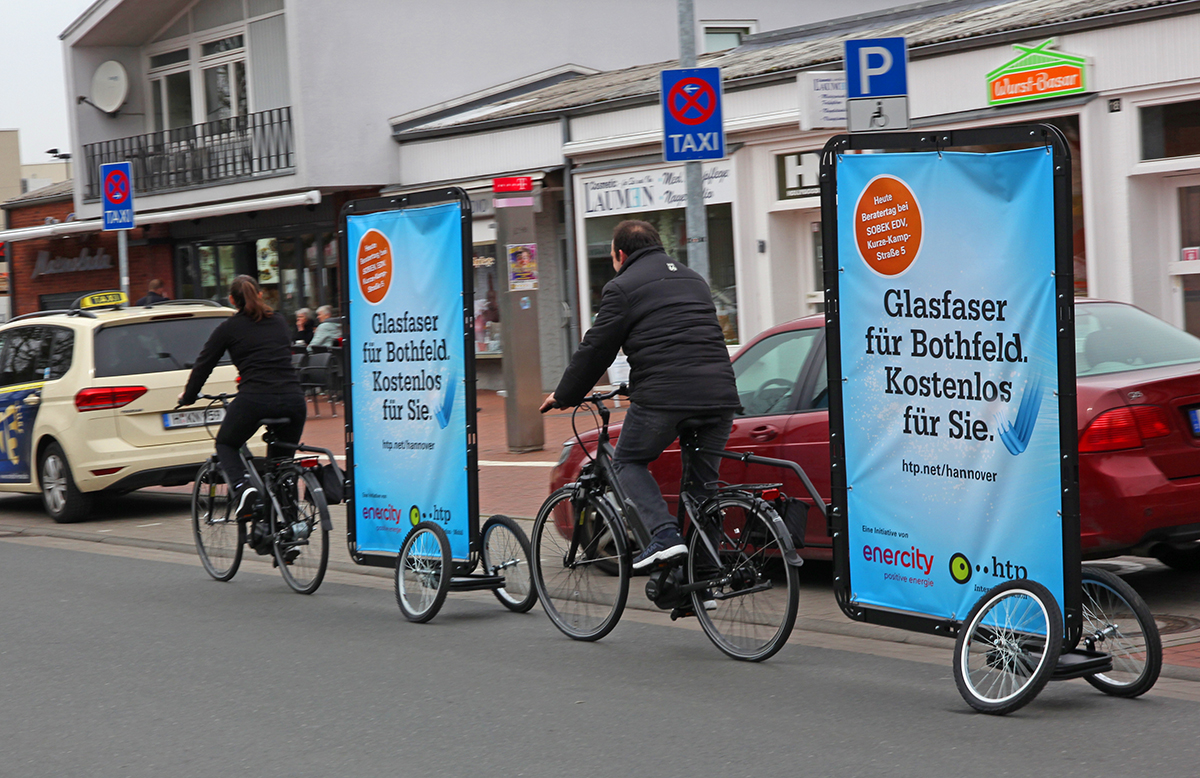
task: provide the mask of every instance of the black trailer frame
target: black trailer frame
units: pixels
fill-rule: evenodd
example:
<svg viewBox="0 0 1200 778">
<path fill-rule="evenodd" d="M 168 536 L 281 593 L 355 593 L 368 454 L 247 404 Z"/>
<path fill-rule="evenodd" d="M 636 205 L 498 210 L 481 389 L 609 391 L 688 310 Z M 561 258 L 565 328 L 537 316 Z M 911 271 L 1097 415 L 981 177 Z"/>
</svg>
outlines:
<svg viewBox="0 0 1200 778">
<path fill-rule="evenodd" d="M 961 625 L 952 619 L 859 605 L 852 602 L 849 558 L 845 434 L 843 414 L 837 207 L 837 164 L 840 154 L 859 151 L 910 151 L 939 152 L 971 146 L 1045 147 L 1053 156 L 1054 247 L 1058 366 L 1058 404 L 1061 453 L 1061 511 L 1064 564 L 1064 617 L 1068 639 L 1077 640 L 1082 630 L 1082 591 L 1074 327 L 1071 186 L 1071 157 L 1066 138 L 1059 129 L 1047 123 L 976 129 L 850 135 L 837 135 L 829 140 L 822 151 L 820 173 L 827 357 L 829 384 L 832 505 L 827 515 L 834 547 L 834 589 L 839 607 L 850 619 L 909 630 L 954 637 Z"/>
<path fill-rule="evenodd" d="M 347 244 L 347 217 L 455 202 L 459 204 L 461 214 L 463 257 L 462 265 L 464 361 L 466 416 L 466 440 L 468 493 L 468 524 L 470 555 L 468 560 L 455 560 L 455 568 L 474 569 L 479 557 L 479 529 L 478 444 L 475 353 L 472 335 L 473 317 L 472 215 L 470 199 L 462 188 L 448 187 L 409 194 L 349 201 L 340 211 L 338 238 L 342 260 L 341 277 L 342 288 L 341 307 L 343 318 L 343 334 L 346 343 L 354 343 L 349 313 L 350 307 L 351 262 Z M 346 464 L 347 542 L 351 559 L 359 565 L 394 568 L 396 564 L 396 555 L 363 552 L 357 546 L 354 497 L 355 458 L 352 389 L 355 377 L 350 368 L 352 361 L 346 358 L 343 371 Z"/>
</svg>

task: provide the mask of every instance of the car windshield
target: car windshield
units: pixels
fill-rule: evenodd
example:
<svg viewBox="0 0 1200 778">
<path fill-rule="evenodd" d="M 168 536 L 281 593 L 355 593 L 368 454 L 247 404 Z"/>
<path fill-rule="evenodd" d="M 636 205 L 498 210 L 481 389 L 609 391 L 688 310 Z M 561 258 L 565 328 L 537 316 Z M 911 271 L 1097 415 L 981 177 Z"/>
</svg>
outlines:
<svg viewBox="0 0 1200 778">
<path fill-rule="evenodd" d="M 1115 303 L 1082 303 L 1076 305 L 1076 367 L 1078 376 L 1091 376 L 1200 361 L 1200 339 L 1132 306 Z"/>
<path fill-rule="evenodd" d="M 225 319 L 216 316 L 179 318 L 107 326 L 95 332 L 94 344 L 96 377 L 104 377 L 131 375 L 190 369 L 213 330 Z M 228 354 L 221 359 L 221 364 L 229 364 Z"/>
</svg>

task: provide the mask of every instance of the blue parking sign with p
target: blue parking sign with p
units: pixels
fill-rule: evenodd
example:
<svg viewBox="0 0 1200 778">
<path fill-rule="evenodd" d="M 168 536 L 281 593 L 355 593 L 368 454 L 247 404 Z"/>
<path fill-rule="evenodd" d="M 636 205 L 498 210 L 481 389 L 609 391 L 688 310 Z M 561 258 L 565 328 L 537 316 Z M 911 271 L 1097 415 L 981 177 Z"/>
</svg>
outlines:
<svg viewBox="0 0 1200 778">
<path fill-rule="evenodd" d="M 907 57 L 906 39 L 902 37 L 849 40 L 845 41 L 844 58 L 848 99 L 902 96 L 907 94 L 907 79 L 906 75 Z"/>
<path fill-rule="evenodd" d="M 107 163 L 100 165 L 103 215 L 103 230 L 107 231 L 132 229 L 135 225 L 133 201 L 134 197 L 131 164 L 128 160 L 123 162 Z"/>
<path fill-rule="evenodd" d="M 721 98 L 720 68 L 665 69 L 661 73 L 661 95 L 664 128 L 663 149 L 665 162 L 723 159 L 725 155 L 725 144 Z"/>
</svg>

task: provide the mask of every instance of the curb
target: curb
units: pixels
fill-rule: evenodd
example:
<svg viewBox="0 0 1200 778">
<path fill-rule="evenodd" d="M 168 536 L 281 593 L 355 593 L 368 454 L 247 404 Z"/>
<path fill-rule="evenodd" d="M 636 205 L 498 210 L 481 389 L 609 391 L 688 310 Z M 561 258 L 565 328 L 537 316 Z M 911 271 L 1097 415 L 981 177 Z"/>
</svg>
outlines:
<svg viewBox="0 0 1200 778">
<path fill-rule="evenodd" d="M 947 638 L 853 621 L 837 622 L 799 616 L 794 624 L 796 630 L 943 649 L 953 647 Z M 105 544 L 189 554 L 195 554 L 195 546 L 191 544 L 115 536 L 102 536 L 56 526 L 48 527 L 25 527 L 0 524 L 0 537 L 52 537 Z M 385 568 L 367 566 L 330 559 L 328 569 L 344 573 L 365 575 L 389 579 L 393 577 L 392 571 Z M 1188 681 L 1200 682 L 1200 669 L 1163 663 L 1160 677 Z M 647 602 L 633 602 L 631 597 L 626 607 L 649 612 L 664 612 Z"/>
</svg>

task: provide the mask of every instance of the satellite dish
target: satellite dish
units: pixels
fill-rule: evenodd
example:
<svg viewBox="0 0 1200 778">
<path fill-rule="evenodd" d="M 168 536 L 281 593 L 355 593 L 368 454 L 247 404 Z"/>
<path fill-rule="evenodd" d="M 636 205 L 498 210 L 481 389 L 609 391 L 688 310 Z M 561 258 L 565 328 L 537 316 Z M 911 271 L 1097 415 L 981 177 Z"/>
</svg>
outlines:
<svg viewBox="0 0 1200 778">
<path fill-rule="evenodd" d="M 110 114 L 115 114 L 124 103 L 128 95 L 129 83 L 127 72 L 120 62 L 114 60 L 110 60 L 103 63 L 96 69 L 92 80 L 91 101 L 99 109 Z"/>
</svg>

